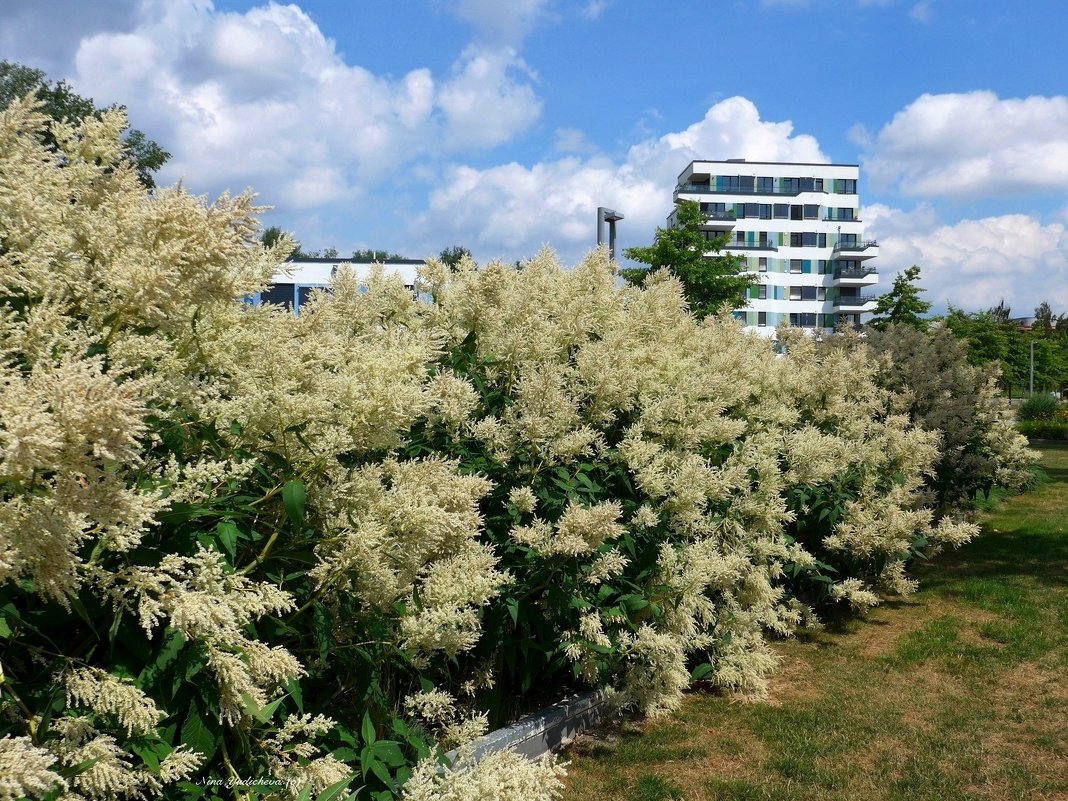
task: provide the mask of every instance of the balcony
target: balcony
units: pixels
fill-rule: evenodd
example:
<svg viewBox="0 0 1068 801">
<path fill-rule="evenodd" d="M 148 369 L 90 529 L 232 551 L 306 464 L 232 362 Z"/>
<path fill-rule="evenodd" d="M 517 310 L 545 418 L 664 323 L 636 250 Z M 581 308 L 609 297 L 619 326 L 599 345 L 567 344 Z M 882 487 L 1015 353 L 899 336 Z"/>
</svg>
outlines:
<svg viewBox="0 0 1068 801">
<path fill-rule="evenodd" d="M 772 242 L 768 241 L 748 242 L 730 241 L 723 245 L 723 249 L 738 250 L 778 251 L 778 246 Z"/>
<path fill-rule="evenodd" d="M 678 200 L 680 194 L 709 194 L 732 195 L 795 197 L 802 194 L 811 193 L 828 194 L 826 190 L 806 189 L 802 190 L 766 189 L 719 189 L 707 184 L 679 184 L 674 191 L 673 199 Z"/>
<path fill-rule="evenodd" d="M 723 232 L 728 232 L 734 229 L 736 222 L 736 216 L 733 210 L 732 211 L 714 212 L 702 212 L 705 219 L 699 228 L 704 231 Z"/>
<path fill-rule="evenodd" d="M 852 241 L 838 242 L 833 245 L 833 254 L 849 254 L 849 257 L 860 260 L 877 257 L 878 242 L 874 240 L 868 241 Z"/>
<path fill-rule="evenodd" d="M 854 241 L 836 242 L 834 246 L 834 250 L 844 252 L 857 253 L 862 252 L 870 248 L 878 248 L 878 243 L 875 239 L 868 241 Z"/>
<path fill-rule="evenodd" d="M 838 308 L 852 309 L 862 311 L 870 311 L 869 304 L 874 306 L 879 296 L 871 295 L 853 295 L 851 296 L 841 296 L 833 300 L 833 305 Z"/>
<path fill-rule="evenodd" d="M 877 283 L 878 275 L 876 268 L 870 266 L 845 269 L 836 269 L 833 275 L 834 280 L 846 283 L 872 284 Z"/>
</svg>

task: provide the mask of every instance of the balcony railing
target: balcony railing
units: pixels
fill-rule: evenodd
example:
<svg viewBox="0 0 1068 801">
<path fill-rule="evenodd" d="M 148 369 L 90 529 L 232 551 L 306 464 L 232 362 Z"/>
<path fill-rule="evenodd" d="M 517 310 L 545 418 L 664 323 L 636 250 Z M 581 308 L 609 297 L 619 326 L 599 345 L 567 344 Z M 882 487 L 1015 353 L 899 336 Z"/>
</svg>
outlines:
<svg viewBox="0 0 1068 801">
<path fill-rule="evenodd" d="M 848 307 L 861 306 L 878 301 L 878 296 L 872 295 L 858 295 L 854 296 L 841 296 L 833 300 L 833 305 L 837 307 Z"/>
<path fill-rule="evenodd" d="M 740 189 L 736 188 L 728 189 L 721 189 L 705 184 L 679 184 L 674 191 L 675 199 L 680 193 L 687 194 L 719 194 L 752 195 L 796 196 L 805 193 L 813 193 L 828 194 L 827 190 L 806 189 L 802 190 L 770 189 Z"/>
<path fill-rule="evenodd" d="M 842 268 L 834 270 L 834 279 L 862 279 L 872 275 L 877 275 L 877 270 L 875 267 L 867 266 L 866 267 L 848 268 Z"/>
<path fill-rule="evenodd" d="M 833 251 L 858 252 L 874 247 L 878 247 L 878 243 L 876 240 L 862 241 L 852 242 L 854 241 L 838 242 L 834 244 Z"/>
<path fill-rule="evenodd" d="M 727 211 L 702 212 L 705 222 L 736 222 L 736 214 L 733 210 Z"/>
<path fill-rule="evenodd" d="M 768 241 L 761 241 L 753 243 L 747 242 L 730 241 L 723 245 L 724 249 L 759 250 L 778 251 L 778 246 L 772 242 Z"/>
</svg>

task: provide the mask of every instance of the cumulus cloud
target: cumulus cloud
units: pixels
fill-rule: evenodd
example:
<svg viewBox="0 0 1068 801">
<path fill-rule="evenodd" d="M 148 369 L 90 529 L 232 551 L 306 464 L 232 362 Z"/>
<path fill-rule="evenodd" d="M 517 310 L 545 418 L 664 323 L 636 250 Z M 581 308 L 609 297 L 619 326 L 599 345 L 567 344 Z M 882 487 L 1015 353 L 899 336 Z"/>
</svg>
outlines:
<svg viewBox="0 0 1068 801">
<path fill-rule="evenodd" d="M 450 81 L 440 88 L 438 102 L 446 119 L 446 146 L 455 149 L 470 147 L 489 147 L 503 143 L 531 125 L 540 115 L 541 105 L 531 85 L 522 79 L 534 79 L 533 73 L 515 51 L 509 48 L 490 51 L 473 48 L 466 50 Z"/>
<path fill-rule="evenodd" d="M 450 72 L 437 75 L 422 67 L 400 76 L 381 75 L 342 59 L 334 43 L 299 6 L 269 2 L 241 13 L 216 11 L 208 0 L 143 0 L 135 7 L 127 4 L 135 24 L 90 31 L 75 42 L 70 77 L 76 90 L 103 103 L 119 101 L 133 110 L 135 123 L 174 154 L 159 176 L 164 183 L 181 179 L 201 191 L 241 190 L 250 184 L 283 212 L 358 201 L 369 187 L 404 174 L 407 167 L 429 158 L 470 153 L 502 144 L 531 126 L 542 112 L 533 72 L 512 47 L 474 44 L 460 53 Z M 459 4 L 471 15 L 483 7 L 472 1 Z M 527 5 L 532 14 L 539 3 Z"/>
<path fill-rule="evenodd" d="M 914 263 L 922 267 L 921 285 L 928 290 L 926 296 L 941 311 L 949 304 L 968 310 L 984 309 L 996 305 L 1002 297 L 1019 315 L 1029 314 L 1042 301 L 1048 301 L 1056 309 L 1068 309 L 1068 212 L 1062 212 L 1059 218 L 1045 223 L 1031 216 L 1014 214 L 964 220 L 951 224 L 946 224 L 930 204 L 924 203 L 909 211 L 878 204 L 865 207 L 862 212 L 867 232 L 877 237 L 880 244 L 880 286 L 888 288 L 894 274 Z"/>
<path fill-rule="evenodd" d="M 547 0 L 509 0 L 505 2 L 498 0 L 452 0 L 448 5 L 456 16 L 466 21 L 474 27 L 482 39 L 496 45 L 518 45 L 523 39 L 544 17 L 548 4 Z"/>
<path fill-rule="evenodd" d="M 103 31 L 123 33 L 133 30 L 141 19 L 140 0 L 95 0 L 91 2 L 71 2 L 67 0 L 5 0 L 0 6 L 0 51 L 5 59 L 29 64 L 42 69 L 51 76 L 68 74 L 73 54 L 82 38 Z M 47 31 L 47 36 L 41 36 L 42 29 Z"/>
<path fill-rule="evenodd" d="M 923 95 L 898 113 L 873 139 L 862 131 L 854 132 L 854 141 L 870 148 L 862 163 L 876 188 L 896 187 L 903 195 L 964 197 L 989 193 L 1003 194 L 1063 188 L 1068 182 L 1068 96 L 1001 99 L 989 90 L 955 94 Z"/>
<path fill-rule="evenodd" d="M 754 160 L 820 162 L 830 161 L 812 136 L 794 134 L 792 123 L 764 121 L 751 101 L 736 96 L 713 105 L 703 119 L 685 129 L 649 139 L 630 148 L 623 159 L 612 159 L 602 154 L 563 157 L 527 166 L 515 163 L 480 169 L 456 164 L 447 171 L 443 185 L 431 194 L 428 210 L 414 220 L 409 233 L 433 241 L 467 241 L 477 257 L 500 256 L 515 258 L 533 254 L 548 239 L 566 260 L 574 260 L 592 246 L 597 206 L 610 206 L 626 216 L 618 228 L 621 246 L 648 243 L 656 226 L 663 224 L 671 208 L 671 190 L 679 173 L 691 160 L 738 158 Z M 584 142 L 578 132 L 570 131 L 558 136 L 558 143 L 572 144 Z"/>
</svg>

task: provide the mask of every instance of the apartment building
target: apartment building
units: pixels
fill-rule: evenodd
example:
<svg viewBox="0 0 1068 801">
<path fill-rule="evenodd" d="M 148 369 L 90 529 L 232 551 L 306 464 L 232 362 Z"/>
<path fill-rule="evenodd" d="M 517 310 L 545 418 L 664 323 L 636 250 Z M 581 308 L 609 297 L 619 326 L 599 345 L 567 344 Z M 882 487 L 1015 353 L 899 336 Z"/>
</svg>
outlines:
<svg viewBox="0 0 1068 801">
<path fill-rule="evenodd" d="M 750 290 L 746 305 L 733 313 L 748 328 L 771 337 L 782 322 L 819 332 L 832 330 L 840 324 L 860 324 L 875 307 L 873 288 L 879 279 L 871 260 L 878 255 L 877 243 L 864 238 L 857 188 L 860 168 L 856 165 L 765 162 L 731 159 L 724 161 L 693 161 L 679 176 L 673 198 L 698 202 L 707 219 L 703 229 L 709 241 L 726 234 L 729 240 L 723 251 L 743 257 L 746 270 L 758 273 L 761 281 Z"/>
</svg>

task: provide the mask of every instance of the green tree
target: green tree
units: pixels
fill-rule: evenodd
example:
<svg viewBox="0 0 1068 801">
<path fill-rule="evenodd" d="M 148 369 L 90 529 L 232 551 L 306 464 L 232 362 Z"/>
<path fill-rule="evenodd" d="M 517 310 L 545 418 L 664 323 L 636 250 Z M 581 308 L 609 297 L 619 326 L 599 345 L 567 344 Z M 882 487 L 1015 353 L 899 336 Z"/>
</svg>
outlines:
<svg viewBox="0 0 1068 801">
<path fill-rule="evenodd" d="M 65 120 L 76 123 L 91 115 L 99 116 L 105 109 L 96 107 L 92 99 L 83 97 L 73 92 L 69 84 L 62 80 L 54 83 L 46 79 L 43 71 L 5 60 L 0 62 L 0 108 L 5 108 L 15 99 L 34 92 L 42 103 L 42 112 L 57 121 Z M 155 187 L 154 175 L 170 157 L 169 153 L 138 129 L 128 129 L 124 137 L 126 158 L 134 167 L 142 185 L 150 189 Z M 49 128 L 44 134 L 46 142 L 53 150 L 56 146 L 54 132 Z M 118 109 L 126 111 L 125 106 L 111 106 Z"/>
<path fill-rule="evenodd" d="M 372 249 L 353 250 L 352 257 L 353 262 L 366 262 L 385 263 L 405 261 L 406 257 L 386 250 Z"/>
<path fill-rule="evenodd" d="M 625 257 L 650 266 L 646 268 L 625 268 L 620 270 L 620 275 L 631 284 L 642 286 L 652 270 L 664 267 L 682 283 L 692 312 L 699 318 L 726 308 L 736 308 L 747 303 L 743 296 L 748 289 L 758 282 L 758 274 L 743 274 L 744 261 L 736 256 L 719 252 L 726 242 L 726 237 L 709 238 L 703 226 L 707 219 L 694 201 L 679 201 L 676 207 L 674 224 L 666 228 L 657 228 L 653 245 L 627 248 L 624 252 Z"/>
<path fill-rule="evenodd" d="M 442 250 L 439 256 L 440 261 L 449 267 L 450 269 L 455 270 L 464 257 L 471 258 L 472 256 L 470 250 L 465 247 L 457 245 L 453 245 Z"/>
<path fill-rule="evenodd" d="M 1053 314 L 1051 306 L 1047 301 L 1043 301 L 1035 308 L 1034 315 L 1034 324 L 1032 330 L 1037 334 L 1043 336 L 1048 336 L 1052 334 L 1055 329 L 1058 320 L 1057 316 Z"/>
<path fill-rule="evenodd" d="M 913 265 L 896 276 L 890 290 L 879 297 L 870 326 L 879 331 L 890 325 L 902 325 L 924 331 L 930 323 L 920 315 L 928 314 L 932 304 L 921 299 L 920 293 L 926 291 L 917 285 L 921 271 L 919 266 Z"/>
</svg>

